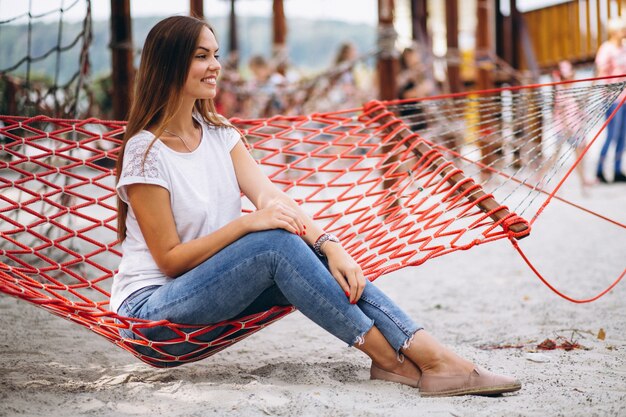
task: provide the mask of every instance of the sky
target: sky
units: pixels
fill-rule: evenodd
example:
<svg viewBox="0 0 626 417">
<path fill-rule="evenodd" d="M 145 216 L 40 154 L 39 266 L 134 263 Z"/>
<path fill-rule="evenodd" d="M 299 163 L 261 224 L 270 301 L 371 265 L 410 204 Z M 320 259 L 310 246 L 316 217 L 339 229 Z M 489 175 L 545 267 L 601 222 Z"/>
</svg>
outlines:
<svg viewBox="0 0 626 417">
<path fill-rule="evenodd" d="M 338 18 L 350 22 L 361 22 L 375 24 L 377 18 L 376 14 L 377 0 L 284 0 L 285 12 L 288 17 L 305 17 L 322 19 L 331 18 Z M 131 13 L 133 17 L 178 14 L 186 14 L 189 10 L 189 0 L 131 0 Z M 272 0 L 237 0 L 236 5 L 237 13 L 243 15 L 270 15 L 272 11 Z M 20 0 L 0 0 L 0 21 L 28 12 L 28 1 Z M 223 16 L 229 14 L 230 2 L 226 0 L 204 0 L 205 17 L 209 20 L 211 16 Z M 62 4 L 66 7 L 73 4 L 75 0 L 32 0 L 34 14 L 60 8 Z M 110 13 L 110 0 L 92 0 L 92 15 L 95 20 L 107 20 Z M 71 8 L 67 15 L 67 20 L 81 20 L 84 15 L 84 0 L 79 0 L 77 5 Z"/>
<path fill-rule="evenodd" d="M 286 17 L 305 17 L 315 19 L 336 19 L 348 22 L 376 24 L 377 18 L 377 0 L 284 0 Z M 85 13 L 84 0 L 0 0 L 0 21 L 22 15 L 28 11 L 28 4 L 32 1 L 32 14 L 39 14 L 64 7 L 69 9 L 64 18 L 69 21 L 82 19 Z M 189 0 L 130 0 L 131 12 L 134 17 L 159 15 L 184 14 L 189 12 Z M 272 10 L 272 0 L 237 0 L 236 5 L 238 14 L 245 15 L 270 15 Z M 209 22 L 211 16 L 223 16 L 228 14 L 230 5 L 229 0 L 204 0 L 205 14 Z M 110 0 L 92 0 L 92 15 L 95 20 L 107 20 L 110 13 Z M 535 8 L 564 2 L 564 0 L 517 0 L 518 8 L 522 11 L 527 11 Z M 49 16 L 51 20 L 58 20 L 58 14 Z M 27 22 L 25 16 L 14 23 Z M 442 2 L 447 0 L 433 0 Z"/>
</svg>

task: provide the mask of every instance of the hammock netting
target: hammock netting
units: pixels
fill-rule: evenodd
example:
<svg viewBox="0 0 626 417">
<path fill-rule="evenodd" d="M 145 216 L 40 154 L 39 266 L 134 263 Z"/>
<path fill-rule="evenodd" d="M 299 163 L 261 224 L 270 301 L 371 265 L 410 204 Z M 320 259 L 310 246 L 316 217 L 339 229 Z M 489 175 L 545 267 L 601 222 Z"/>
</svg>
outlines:
<svg viewBox="0 0 626 417">
<path fill-rule="evenodd" d="M 58 117 L 78 117 L 86 111 L 85 97 L 91 94 L 87 79 L 90 68 L 89 51 L 92 41 L 91 0 L 60 1 L 60 7 L 52 8 L 43 2 L 12 2 L 11 6 L 3 8 L 3 14 L 10 17 L 0 20 L 0 29 L 5 39 L 0 44 L 5 49 L 5 59 L 0 64 L 0 91 L 4 100 L 0 104 L 0 112 L 15 111 L 23 115 L 44 114 L 54 115 Z M 82 22 L 73 25 L 67 15 L 82 16 Z M 34 31 L 36 27 L 45 28 L 45 36 L 39 36 L 44 31 Z M 16 40 L 17 44 L 9 44 L 8 39 Z"/>
<path fill-rule="evenodd" d="M 252 155 L 275 184 L 296 200 L 325 230 L 337 234 L 370 280 L 404 267 L 418 265 L 442 255 L 500 239 L 521 239 L 529 234 L 531 224 L 577 163 L 574 152 L 586 138 L 599 135 L 607 110 L 621 92 L 625 83 L 599 84 L 583 81 L 575 83 L 511 88 L 410 101 L 371 102 L 357 109 L 290 117 L 277 116 L 266 119 L 231 121 L 245 134 Z M 295 310 L 291 307 L 274 307 L 262 313 L 201 327 L 163 321 L 150 322 L 118 316 L 109 310 L 109 289 L 121 254 L 116 235 L 116 195 L 112 162 L 116 159 L 126 123 L 94 119 L 74 120 L 34 117 L 0 116 L 0 291 L 25 300 L 94 331 L 153 366 L 168 367 L 208 357 Z M 171 340 L 146 340 L 141 329 L 166 325 L 172 332 Z M 120 337 L 121 328 L 134 332 L 135 338 Z M 254 207 L 243 197 L 244 213 Z M 213 339 L 207 343 L 202 336 L 210 334 Z"/>
</svg>

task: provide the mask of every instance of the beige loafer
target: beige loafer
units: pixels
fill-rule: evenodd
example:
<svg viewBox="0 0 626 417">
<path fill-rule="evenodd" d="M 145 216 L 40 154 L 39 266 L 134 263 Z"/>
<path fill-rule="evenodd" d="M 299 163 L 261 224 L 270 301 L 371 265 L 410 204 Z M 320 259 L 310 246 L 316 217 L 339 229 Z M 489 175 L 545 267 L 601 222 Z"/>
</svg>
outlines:
<svg viewBox="0 0 626 417">
<path fill-rule="evenodd" d="M 410 378 L 383 370 L 372 363 L 370 371 L 370 380 L 381 380 L 398 383 L 410 386 L 417 389 L 419 381 L 415 379 Z"/>
<path fill-rule="evenodd" d="M 468 374 L 463 375 L 443 376 L 423 374 L 419 382 L 418 386 L 421 396 L 426 397 L 452 396 L 467 395 L 478 395 L 491 396 L 509 392 L 513 392 L 521 389 L 521 383 L 513 377 L 495 374 L 479 367 L 475 367 L 473 371 Z"/>
</svg>

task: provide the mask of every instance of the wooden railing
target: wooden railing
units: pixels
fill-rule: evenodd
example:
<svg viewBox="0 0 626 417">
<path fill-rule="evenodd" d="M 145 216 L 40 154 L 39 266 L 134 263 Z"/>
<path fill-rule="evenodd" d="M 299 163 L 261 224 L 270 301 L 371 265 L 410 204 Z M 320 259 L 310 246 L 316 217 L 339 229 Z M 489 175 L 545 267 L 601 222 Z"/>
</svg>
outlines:
<svg viewBox="0 0 626 417">
<path fill-rule="evenodd" d="M 567 59 L 575 63 L 593 62 L 597 50 L 601 43 L 608 38 L 606 27 L 609 19 L 626 15 L 626 0 L 575 0 L 523 13 L 523 18 L 534 52 L 536 61 L 540 69 L 547 69 L 556 65 L 560 60 Z M 529 65 L 526 57 L 521 53 L 520 60 L 522 68 L 526 69 Z"/>
</svg>

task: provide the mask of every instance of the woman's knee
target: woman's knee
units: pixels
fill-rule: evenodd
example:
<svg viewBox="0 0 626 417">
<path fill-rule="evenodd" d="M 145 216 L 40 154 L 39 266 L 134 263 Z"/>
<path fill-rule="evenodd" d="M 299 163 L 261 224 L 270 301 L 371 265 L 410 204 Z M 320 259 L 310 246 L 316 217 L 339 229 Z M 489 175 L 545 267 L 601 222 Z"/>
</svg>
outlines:
<svg viewBox="0 0 626 417">
<path fill-rule="evenodd" d="M 310 250 L 302 238 L 295 234 L 282 229 L 271 229 L 254 233 L 259 235 L 257 237 L 263 242 L 263 246 L 276 252 L 287 255 L 296 253 L 299 251 L 306 251 Z"/>
</svg>

